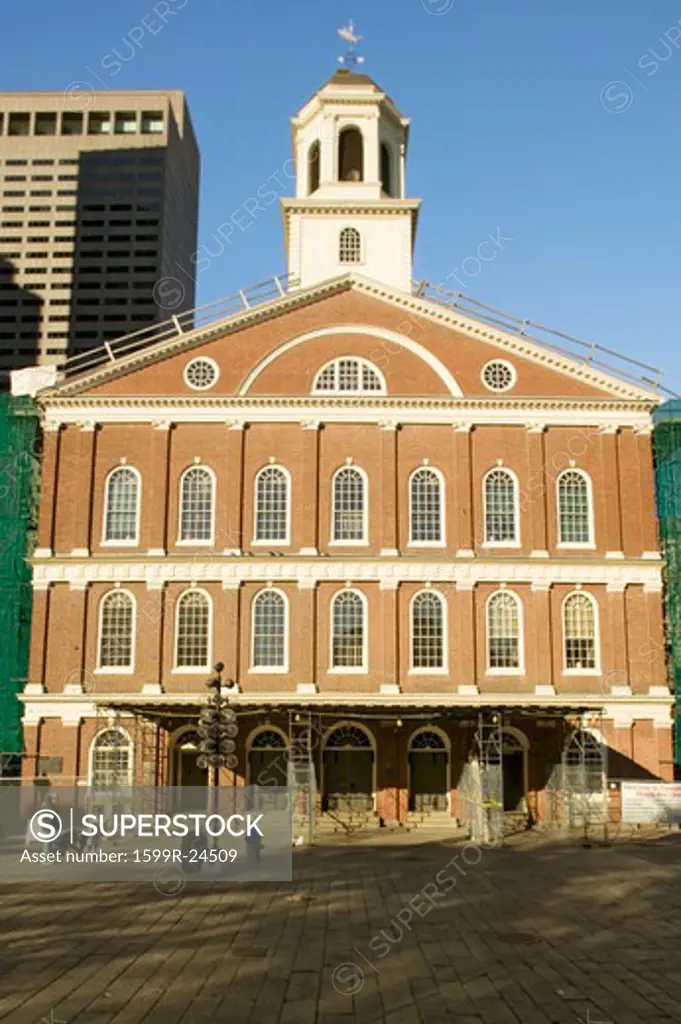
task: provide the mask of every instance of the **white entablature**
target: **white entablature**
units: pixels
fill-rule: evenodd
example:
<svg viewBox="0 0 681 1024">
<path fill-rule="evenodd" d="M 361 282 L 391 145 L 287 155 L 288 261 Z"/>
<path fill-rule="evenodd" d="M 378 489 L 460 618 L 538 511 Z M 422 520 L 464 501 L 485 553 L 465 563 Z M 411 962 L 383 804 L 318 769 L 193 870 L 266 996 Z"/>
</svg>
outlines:
<svg viewBox="0 0 681 1024">
<path fill-rule="evenodd" d="M 406 199 L 406 156 L 410 121 L 401 115 L 391 99 L 368 76 L 341 69 L 313 96 L 292 121 L 293 151 L 297 170 L 295 198 L 282 199 L 288 271 L 303 288 L 347 270 L 358 269 L 368 277 L 404 292 L 409 292 L 412 273 L 412 256 L 419 200 Z"/>
</svg>

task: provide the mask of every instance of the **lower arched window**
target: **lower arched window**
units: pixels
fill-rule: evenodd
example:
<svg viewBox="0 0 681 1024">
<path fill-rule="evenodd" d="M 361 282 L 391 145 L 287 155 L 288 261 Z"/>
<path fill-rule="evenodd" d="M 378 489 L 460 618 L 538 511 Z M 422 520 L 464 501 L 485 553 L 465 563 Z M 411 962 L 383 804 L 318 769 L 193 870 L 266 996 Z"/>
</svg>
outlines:
<svg viewBox="0 0 681 1024">
<path fill-rule="evenodd" d="M 187 669 L 209 669 L 211 660 L 210 653 L 211 602 L 207 594 L 199 590 L 189 590 L 179 597 L 177 608 L 176 643 L 176 667 Z"/>
<path fill-rule="evenodd" d="M 412 668 L 416 670 L 432 671 L 443 670 L 445 665 L 445 636 L 444 603 L 440 595 L 432 591 L 423 591 L 415 595 L 412 604 Z"/>
<path fill-rule="evenodd" d="M 332 637 L 331 664 L 333 669 L 349 669 L 362 670 L 366 668 L 365 642 L 366 638 L 365 606 L 364 599 L 357 591 L 345 590 L 336 595 L 332 603 Z"/>
<path fill-rule="evenodd" d="M 100 615 L 98 653 L 98 668 L 110 670 L 128 670 L 133 669 L 135 617 L 135 603 L 132 595 L 125 591 L 116 589 L 104 595 L 100 603 Z"/>
<path fill-rule="evenodd" d="M 110 728 L 98 734 L 92 743 L 91 756 L 90 785 L 94 787 L 105 788 L 130 786 L 132 782 L 132 744 L 129 736 L 124 730 L 116 728 Z"/>
<path fill-rule="evenodd" d="M 336 472 L 333 479 L 333 526 L 332 533 L 333 541 L 337 543 L 362 543 L 367 541 L 366 522 L 367 518 L 366 499 L 366 483 L 364 473 L 356 467 L 346 466 Z"/>
<path fill-rule="evenodd" d="M 286 600 L 283 594 L 273 589 L 266 589 L 256 595 L 253 604 L 253 616 L 252 639 L 253 648 L 252 665 L 253 669 L 285 669 L 287 660 L 286 611 Z"/>
<path fill-rule="evenodd" d="M 214 475 L 208 468 L 196 465 L 186 470 L 182 476 L 180 491 L 180 543 L 209 543 L 213 537 L 214 498 Z"/>
<path fill-rule="evenodd" d="M 416 544 L 438 544 L 444 540 L 443 517 L 442 477 L 433 469 L 423 467 L 417 470 L 411 475 L 410 484 L 410 542 Z"/>
<path fill-rule="evenodd" d="M 520 600 L 513 594 L 507 591 L 499 591 L 489 598 L 487 605 L 488 668 L 493 671 L 520 670 L 522 665 L 522 635 Z"/>
<path fill-rule="evenodd" d="M 564 661 L 566 670 L 570 671 L 593 670 L 597 668 L 597 616 L 595 602 L 591 596 L 581 592 L 570 594 L 565 601 L 563 609 L 564 631 Z"/>
<path fill-rule="evenodd" d="M 592 543 L 592 515 L 590 479 L 581 470 L 572 469 L 564 471 L 559 477 L 557 484 L 559 541 L 562 545 L 587 545 Z"/>
</svg>

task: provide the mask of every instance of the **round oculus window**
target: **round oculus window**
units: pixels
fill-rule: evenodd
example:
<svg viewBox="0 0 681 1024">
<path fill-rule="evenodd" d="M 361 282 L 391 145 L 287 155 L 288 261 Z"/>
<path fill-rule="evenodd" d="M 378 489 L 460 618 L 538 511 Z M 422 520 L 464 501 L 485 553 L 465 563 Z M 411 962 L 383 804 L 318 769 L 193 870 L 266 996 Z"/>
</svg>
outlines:
<svg viewBox="0 0 681 1024">
<path fill-rule="evenodd" d="M 482 374 L 482 379 L 486 387 L 494 391 L 504 391 L 509 389 L 515 384 L 516 378 L 516 373 L 514 368 L 510 363 L 500 360 L 494 360 L 489 362 L 483 367 Z"/>
<path fill-rule="evenodd" d="M 186 383 L 192 388 L 198 390 L 205 390 L 211 388 L 218 381 L 219 371 L 217 364 L 211 359 L 202 357 L 192 360 L 185 368 L 184 375 Z"/>
</svg>

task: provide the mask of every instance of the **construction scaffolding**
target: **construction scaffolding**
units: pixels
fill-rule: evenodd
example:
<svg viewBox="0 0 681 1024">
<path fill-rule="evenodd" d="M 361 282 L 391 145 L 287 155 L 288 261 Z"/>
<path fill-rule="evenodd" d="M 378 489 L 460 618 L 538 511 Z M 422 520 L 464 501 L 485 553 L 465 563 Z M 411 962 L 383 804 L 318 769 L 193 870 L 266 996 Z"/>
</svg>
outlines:
<svg viewBox="0 0 681 1024">
<path fill-rule="evenodd" d="M 3 640 L 0 644 L 0 778 L 18 774 L 23 746 L 21 726 L 21 710 L 17 695 L 24 687 L 28 674 L 32 590 L 31 583 L 31 569 L 27 560 L 35 544 L 39 478 L 39 420 L 37 408 L 29 398 L 1 394 L 0 400 L 0 636 Z"/>
<path fill-rule="evenodd" d="M 667 647 L 675 698 L 674 758 L 676 777 L 681 778 L 681 399 L 663 403 L 654 413 L 654 429 L 653 433 L 656 487 L 661 543 L 664 560 L 665 607 Z"/>
</svg>

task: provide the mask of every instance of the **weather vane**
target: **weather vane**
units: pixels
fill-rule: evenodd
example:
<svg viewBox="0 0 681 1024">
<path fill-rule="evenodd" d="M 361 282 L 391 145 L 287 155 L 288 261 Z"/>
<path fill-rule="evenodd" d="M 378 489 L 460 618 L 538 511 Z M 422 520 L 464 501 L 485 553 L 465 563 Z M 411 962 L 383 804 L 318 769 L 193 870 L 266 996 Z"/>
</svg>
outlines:
<svg viewBox="0 0 681 1024">
<path fill-rule="evenodd" d="M 356 45 L 364 38 L 355 33 L 355 27 L 354 22 L 352 19 L 347 25 L 337 29 L 338 35 L 350 44 L 346 53 L 338 58 L 339 63 L 350 69 L 360 64 L 364 63 L 365 57 L 356 55 Z"/>
</svg>

